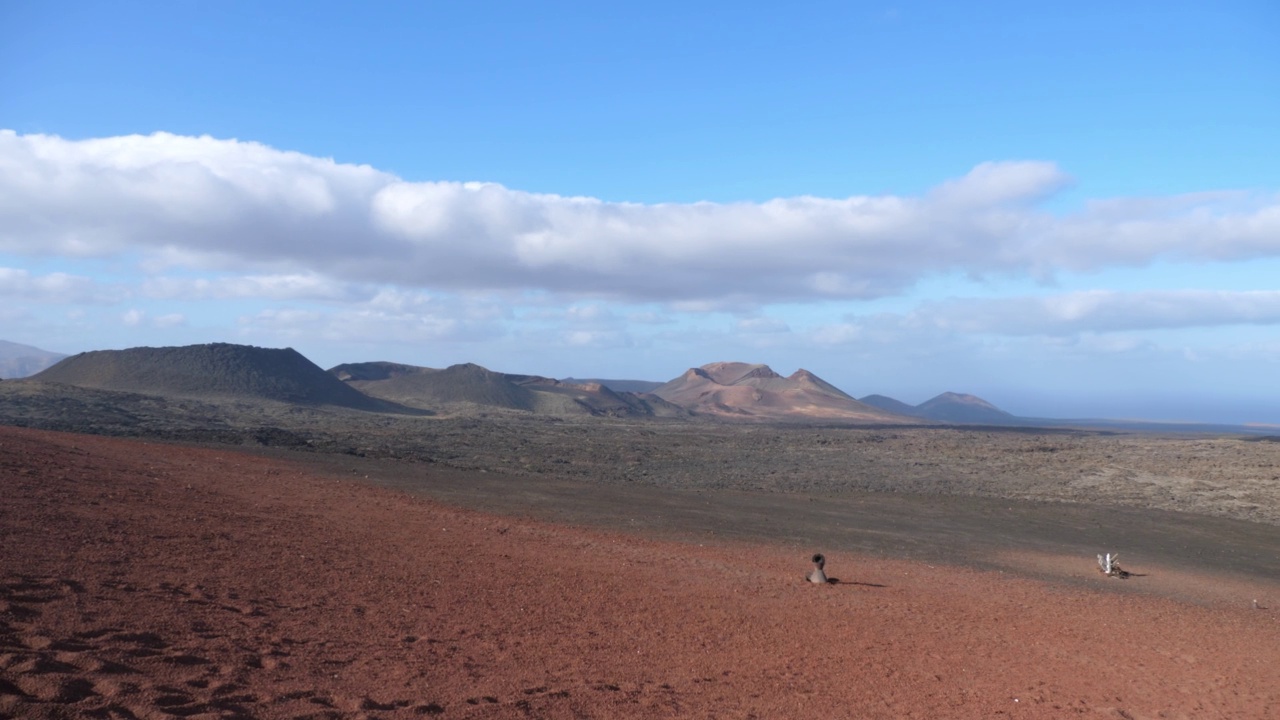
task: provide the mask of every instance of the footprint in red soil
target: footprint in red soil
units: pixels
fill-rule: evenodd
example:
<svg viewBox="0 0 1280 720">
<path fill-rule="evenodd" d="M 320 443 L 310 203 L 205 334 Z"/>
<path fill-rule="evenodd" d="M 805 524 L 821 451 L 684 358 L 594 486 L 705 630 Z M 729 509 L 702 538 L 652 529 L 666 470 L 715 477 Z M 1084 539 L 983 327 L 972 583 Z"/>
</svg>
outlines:
<svg viewBox="0 0 1280 720">
<path fill-rule="evenodd" d="M 74 639 L 63 639 L 54 641 L 50 644 L 49 649 L 55 651 L 70 653 L 78 653 L 87 651 L 93 649 L 93 645 Z"/>
<path fill-rule="evenodd" d="M 217 629 L 208 623 L 201 621 L 193 621 L 190 626 L 191 632 L 200 638 L 205 640 L 221 638 L 223 633 L 218 632 Z"/>
<path fill-rule="evenodd" d="M 103 720 L 138 720 L 139 716 L 125 706 L 112 703 L 88 715 L 89 717 L 100 718 Z"/>
<path fill-rule="evenodd" d="M 37 633 L 20 633 L 16 638 L 20 645 L 33 650 L 42 651 L 48 648 L 53 644 L 54 640 L 44 635 Z"/>
<path fill-rule="evenodd" d="M 244 690 L 246 686 L 233 682 L 228 682 L 214 685 L 210 688 L 207 684 L 201 687 L 206 687 L 213 696 L 224 696 L 233 694 Z M 187 683 L 192 685 L 192 680 Z"/>
<path fill-rule="evenodd" d="M 150 632 L 132 633 L 126 632 L 113 634 L 107 639 L 110 646 L 125 646 L 120 650 L 126 655 L 136 658 L 150 658 L 164 656 L 171 645 L 158 635 Z"/>
<path fill-rule="evenodd" d="M 154 702 L 157 706 L 167 708 L 182 705 L 188 705 L 195 701 L 192 696 L 185 693 L 169 693 L 171 694 L 162 695 L 156 698 Z"/>
<path fill-rule="evenodd" d="M 221 609 L 252 617 L 258 617 L 265 616 L 265 613 L 259 608 L 253 605 L 244 603 L 238 604 L 227 604 L 220 606 Z"/>
<path fill-rule="evenodd" d="M 102 675 L 116 675 L 139 674 L 138 670 L 132 667 L 105 659 L 89 657 L 90 658 L 79 658 L 72 662 L 83 670 L 90 673 Z"/>
<path fill-rule="evenodd" d="M 82 631 L 75 633 L 74 637 L 87 640 L 97 639 L 109 634 L 122 632 L 122 628 L 112 627 Z"/>
<path fill-rule="evenodd" d="M 5 601 L 3 610 L 0 612 L 20 622 L 30 622 L 41 615 L 40 611 L 21 604 Z"/>
<path fill-rule="evenodd" d="M 219 697 L 213 702 L 216 704 L 257 704 L 261 699 L 256 694 L 250 693 L 240 693 L 238 694 L 232 694 Z"/>
<path fill-rule="evenodd" d="M 360 701 L 358 709 L 363 710 L 391 711 L 404 706 L 404 704 L 398 703 L 384 703 L 376 701 L 369 697 L 365 697 Z"/>
<path fill-rule="evenodd" d="M 8 696 L 27 697 L 26 693 L 18 687 L 4 678 L 0 678 L 0 696 Z"/>
<path fill-rule="evenodd" d="M 266 670 L 283 669 L 288 669 L 291 664 L 282 658 L 288 657 L 290 654 L 280 651 L 273 651 L 264 654 L 256 658 L 256 663 L 255 667 Z"/>
<path fill-rule="evenodd" d="M 251 708 L 243 704 L 225 700 L 212 702 L 203 702 L 193 698 L 176 695 L 158 697 L 154 702 L 155 706 L 159 708 L 163 714 L 180 717 L 199 716 L 225 716 L 229 714 L 236 717 L 253 717 Z"/>
<path fill-rule="evenodd" d="M 122 697 L 138 693 L 141 689 L 139 685 L 134 683 L 121 681 L 113 678 L 108 678 L 104 679 L 98 679 L 94 684 L 94 689 L 97 694 L 107 698 L 113 698 Z"/>
<path fill-rule="evenodd" d="M 17 678 L 17 683 L 25 695 L 48 703 L 73 704 L 98 694 L 91 681 L 81 678 L 69 678 L 46 675 L 23 675 Z"/>
<path fill-rule="evenodd" d="M 331 708 L 337 708 L 330 698 L 323 696 L 315 696 L 308 699 L 308 702 L 324 707 Z"/>
<path fill-rule="evenodd" d="M 18 675 L 39 675 L 59 673 L 63 674 L 76 672 L 79 668 L 73 665 L 55 660 L 41 655 L 37 655 L 18 662 L 8 668 L 9 672 Z"/>
<path fill-rule="evenodd" d="M 114 635 L 109 639 L 115 642 L 119 642 L 132 644 L 151 649 L 164 649 L 170 646 L 160 636 L 154 633 L 146 632 L 139 633 L 119 633 Z"/>
<path fill-rule="evenodd" d="M 539 686 L 525 689 L 521 692 L 526 695 L 541 695 L 550 698 L 563 698 L 571 696 L 568 690 L 562 690 L 550 691 L 549 686 Z"/>
<path fill-rule="evenodd" d="M 24 577 L 16 580 L 10 580 L 0 584 L 0 598 L 11 603 L 44 603 L 51 602 L 61 599 L 64 595 L 61 585 L 55 580 Z"/>
<path fill-rule="evenodd" d="M 201 585 L 188 583 L 180 586 L 167 582 L 162 582 L 151 591 L 158 593 L 173 596 L 183 603 L 195 605 L 210 605 L 217 602 L 217 596 Z"/>
</svg>

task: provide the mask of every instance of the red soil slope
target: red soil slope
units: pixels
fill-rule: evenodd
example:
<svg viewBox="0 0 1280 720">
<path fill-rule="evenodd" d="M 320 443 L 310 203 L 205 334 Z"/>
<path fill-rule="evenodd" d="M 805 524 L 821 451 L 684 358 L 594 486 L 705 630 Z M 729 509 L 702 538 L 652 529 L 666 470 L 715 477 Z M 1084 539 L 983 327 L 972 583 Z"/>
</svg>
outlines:
<svg viewBox="0 0 1280 720">
<path fill-rule="evenodd" d="M 809 550 L 734 545 L 696 546 L 483 515 L 349 482 L 311 476 L 288 464 L 238 454 L 0 427 L 0 717 L 86 717 L 574 717 L 1149 718 L 1280 717 L 1280 620 L 1274 610 L 1182 603 L 1158 597 L 1070 589 L 994 573 L 900 562 L 876 562 L 828 553 L 827 571 L 841 583 L 817 587 L 802 582 Z"/>
</svg>

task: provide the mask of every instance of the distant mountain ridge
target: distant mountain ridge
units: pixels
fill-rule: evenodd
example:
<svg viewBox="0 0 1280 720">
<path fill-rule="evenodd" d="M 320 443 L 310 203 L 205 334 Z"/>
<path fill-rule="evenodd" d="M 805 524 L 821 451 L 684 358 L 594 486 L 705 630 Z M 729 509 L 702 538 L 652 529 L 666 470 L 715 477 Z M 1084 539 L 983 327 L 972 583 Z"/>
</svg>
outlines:
<svg viewBox="0 0 1280 720">
<path fill-rule="evenodd" d="M 57 383 L 107 390 L 201 398 L 245 398 L 311 405 L 332 405 L 367 410 L 391 410 L 385 402 L 366 396 L 333 377 L 291 348 L 275 349 L 220 343 L 190 346 L 93 351 L 70 356 L 30 378 L 34 381 Z"/>
<path fill-rule="evenodd" d="M 472 412 L 466 408 L 489 408 L 555 416 L 672 417 L 691 416 L 752 421 L 833 422 L 904 424 L 927 422 L 1015 425 L 1044 424 L 1034 419 L 1016 417 L 975 396 L 947 391 L 915 407 L 880 394 L 857 399 L 802 368 L 785 378 L 763 363 L 717 362 L 690 369 L 666 383 L 629 380 L 560 380 L 539 376 L 495 372 L 470 362 L 439 369 L 385 361 L 346 363 L 324 371 L 291 348 L 271 349 L 221 343 L 202 345 L 87 352 L 64 358 L 30 378 L 34 380 L 105 390 L 199 398 L 255 398 L 289 403 L 342 406 L 376 411 L 441 410 Z M 35 349 L 0 341 L 0 350 Z"/>
<path fill-rule="evenodd" d="M 474 406 L 552 415 L 588 415 L 621 417 L 676 416 L 688 413 L 652 395 L 613 390 L 596 382 L 570 383 L 540 376 L 498 373 L 471 363 L 457 364 L 441 370 L 386 362 L 342 364 L 330 369 L 330 374 L 364 393 L 413 407 L 435 409 L 444 406 Z"/>
<path fill-rule="evenodd" d="M 1019 424 L 1019 418 L 974 395 L 949 392 L 944 392 L 917 406 L 913 406 L 883 395 L 869 395 L 859 400 L 864 403 L 887 411 L 918 418 L 941 422 L 979 424 Z"/>
<path fill-rule="evenodd" d="M 0 379 L 16 379 L 33 375 L 55 364 L 67 356 L 63 354 L 47 351 L 36 347 L 8 341 L 0 340 Z"/>
</svg>

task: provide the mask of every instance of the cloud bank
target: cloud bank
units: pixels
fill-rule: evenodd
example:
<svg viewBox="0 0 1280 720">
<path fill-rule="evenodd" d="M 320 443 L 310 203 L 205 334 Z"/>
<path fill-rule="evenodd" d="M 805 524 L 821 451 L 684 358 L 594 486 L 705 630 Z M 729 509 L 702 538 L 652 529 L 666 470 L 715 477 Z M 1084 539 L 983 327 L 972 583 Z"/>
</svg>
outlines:
<svg viewBox="0 0 1280 720">
<path fill-rule="evenodd" d="M 1225 261 L 1280 256 L 1280 197 L 1235 192 L 1095 201 L 1076 213 L 1058 216 L 1042 209 L 1042 202 L 1071 183 L 1057 166 L 1043 162 L 988 162 L 919 196 L 792 197 L 757 203 L 625 203 L 525 192 L 490 183 L 410 182 L 379 170 L 235 140 L 157 134 L 82 140 L 0 131 L 0 252 L 29 256 L 136 258 L 154 269 L 228 270 L 292 279 L 276 292 L 342 296 L 344 282 L 451 291 L 530 290 L 633 301 L 705 304 L 876 298 L 901 293 L 924 276 L 960 272 L 977 276 L 1091 271 L 1116 266 L 1140 266 L 1158 260 Z M 202 294 L 237 294 L 253 288 L 203 288 Z"/>
</svg>

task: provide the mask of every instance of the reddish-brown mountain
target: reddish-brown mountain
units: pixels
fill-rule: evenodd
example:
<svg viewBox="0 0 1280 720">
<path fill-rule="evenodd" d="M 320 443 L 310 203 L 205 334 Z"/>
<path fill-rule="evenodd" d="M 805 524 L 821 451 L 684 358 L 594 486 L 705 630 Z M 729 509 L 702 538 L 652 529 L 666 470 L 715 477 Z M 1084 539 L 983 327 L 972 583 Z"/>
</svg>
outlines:
<svg viewBox="0 0 1280 720">
<path fill-rule="evenodd" d="M 759 421 L 778 420 L 831 420 L 873 423 L 907 423 L 913 420 L 862 403 L 803 368 L 785 379 L 765 365 L 734 362 L 718 362 L 691 369 L 679 377 L 653 390 L 655 395 L 698 414 Z"/>
</svg>

